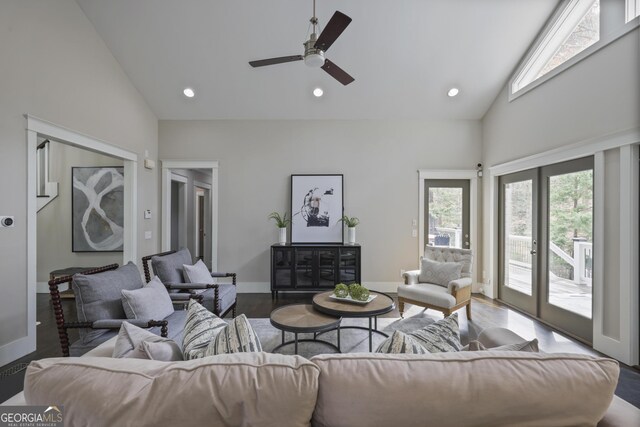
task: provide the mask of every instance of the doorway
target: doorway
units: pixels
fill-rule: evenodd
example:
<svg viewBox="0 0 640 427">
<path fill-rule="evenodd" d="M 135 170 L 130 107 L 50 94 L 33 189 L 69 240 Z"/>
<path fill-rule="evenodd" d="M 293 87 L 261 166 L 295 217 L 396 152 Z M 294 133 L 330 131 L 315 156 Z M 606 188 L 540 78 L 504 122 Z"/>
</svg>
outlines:
<svg viewBox="0 0 640 427">
<path fill-rule="evenodd" d="M 593 281 L 593 156 L 502 176 L 499 179 L 499 213 L 500 217 L 499 238 L 499 299 L 587 342 L 592 343 Z"/>
<path fill-rule="evenodd" d="M 194 260 L 200 259 L 214 272 L 217 268 L 217 239 L 218 217 L 217 213 L 218 197 L 218 163 L 214 161 L 182 161 L 162 160 L 162 251 L 188 248 Z"/>
</svg>

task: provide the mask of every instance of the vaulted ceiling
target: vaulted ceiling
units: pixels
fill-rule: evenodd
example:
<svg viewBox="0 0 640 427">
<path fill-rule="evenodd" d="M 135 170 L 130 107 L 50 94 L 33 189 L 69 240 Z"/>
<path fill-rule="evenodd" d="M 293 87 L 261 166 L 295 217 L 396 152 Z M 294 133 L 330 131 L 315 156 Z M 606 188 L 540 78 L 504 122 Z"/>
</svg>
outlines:
<svg viewBox="0 0 640 427">
<path fill-rule="evenodd" d="M 322 29 L 337 9 L 354 20 L 327 53 L 327 57 L 355 77 L 355 83 L 343 86 L 321 70 L 307 67 L 302 61 L 253 69 L 247 61 L 281 56 L 302 54 L 312 12 L 312 0 L 76 0 L 124 70 L 160 119 L 458 119 L 480 119 L 503 87 L 519 60 L 553 11 L 558 0 L 317 0 L 317 14 Z M 197 95 L 189 100 L 181 93 L 185 87 L 193 87 Z M 449 98 L 446 91 L 455 86 L 461 90 L 457 97 Z M 324 89 L 324 96 L 317 98 L 311 94 L 315 87 Z"/>
</svg>

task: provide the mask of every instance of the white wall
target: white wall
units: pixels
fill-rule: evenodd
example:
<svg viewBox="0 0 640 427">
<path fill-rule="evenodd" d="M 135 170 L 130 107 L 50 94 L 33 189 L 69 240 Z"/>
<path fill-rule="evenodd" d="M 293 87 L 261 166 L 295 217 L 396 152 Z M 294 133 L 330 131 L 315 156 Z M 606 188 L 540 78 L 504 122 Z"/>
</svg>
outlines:
<svg viewBox="0 0 640 427">
<path fill-rule="evenodd" d="M 71 146 L 51 141 L 49 145 L 49 181 L 58 183 L 58 197 L 53 200 L 40 211 L 37 216 L 37 281 L 40 283 L 49 281 L 49 273 L 53 270 L 70 267 L 96 267 L 116 263 L 121 264 L 123 260 L 122 252 L 72 252 L 72 167 L 122 166 L 123 162 L 119 159 Z M 39 291 L 43 290 L 48 293 L 48 287 L 39 286 Z"/>
<path fill-rule="evenodd" d="M 219 160 L 219 270 L 237 272 L 241 289 L 268 290 L 270 261 L 269 256 L 270 245 L 278 240 L 276 225 L 266 218 L 271 211 L 290 211 L 290 174 L 344 173 L 344 191 L 345 213 L 360 218 L 356 239 L 362 244 L 362 281 L 395 290 L 392 284 L 400 282 L 399 270 L 417 268 L 418 239 L 411 236 L 412 220 L 418 218 L 418 169 L 473 169 L 481 157 L 480 126 L 478 121 L 441 121 L 437 122 L 393 121 L 223 121 L 159 121 L 159 152 L 162 159 L 183 160 Z"/>
<path fill-rule="evenodd" d="M 16 348 L 26 342 L 35 350 L 35 336 L 26 341 L 27 327 L 27 294 L 26 271 L 27 267 L 26 188 L 27 176 L 26 119 L 22 116 L 26 113 L 138 153 L 141 160 L 146 149 L 151 159 L 157 159 L 157 120 L 76 3 L 72 0 L 41 1 L 3 0 L 0 5 L 0 145 L 2 152 L 0 159 L 0 195 L 2 215 L 16 215 L 16 228 L 0 229 L 0 263 L 2 300 L 0 298 L 0 366 L 12 360 Z M 148 209 L 159 211 L 157 171 L 144 170 L 140 160 L 138 202 L 138 254 L 157 252 L 158 214 L 151 220 L 143 221 L 142 210 Z M 144 240 L 144 230 L 152 230 L 155 236 L 150 240 Z"/>
<path fill-rule="evenodd" d="M 506 86 L 501 92 L 483 119 L 483 163 L 488 167 L 594 139 L 606 140 L 611 135 L 633 129 L 640 129 L 640 29 L 636 29 L 529 92 L 508 103 Z M 602 248 L 605 263 L 604 268 L 602 333 L 631 347 L 637 364 L 637 337 L 630 336 L 638 329 L 637 312 L 634 318 L 621 318 L 621 290 L 632 288 L 637 296 L 638 283 L 622 283 L 616 256 L 620 251 L 620 237 L 629 231 L 620 230 L 621 206 L 625 206 L 616 191 L 620 183 L 620 157 L 617 149 L 605 151 L 605 203 L 604 218 L 605 234 Z M 497 231 L 495 198 L 485 197 L 483 213 L 484 253 L 493 255 L 484 257 L 483 270 L 488 273 L 498 271 L 492 263 L 497 262 L 497 245 L 490 234 Z M 490 195 L 494 182 L 485 178 L 483 194 Z M 608 354 L 623 354 L 611 347 L 596 348 Z M 497 277 L 487 276 L 487 282 L 491 279 L 492 289 L 496 295 Z M 633 331 L 629 336 L 619 337 L 622 329 Z M 631 330 L 621 326 L 633 323 Z M 634 362 L 631 358 L 623 361 Z"/>
</svg>

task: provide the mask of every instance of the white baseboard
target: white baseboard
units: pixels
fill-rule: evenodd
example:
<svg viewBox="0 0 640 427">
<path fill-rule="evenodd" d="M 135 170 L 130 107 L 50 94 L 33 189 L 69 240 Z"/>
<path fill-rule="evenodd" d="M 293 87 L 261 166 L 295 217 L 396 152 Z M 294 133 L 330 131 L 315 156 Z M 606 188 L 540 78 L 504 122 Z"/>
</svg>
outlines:
<svg viewBox="0 0 640 427">
<path fill-rule="evenodd" d="M 39 294 L 49 294 L 49 289 L 48 282 L 37 282 L 36 285 L 36 292 Z M 60 292 L 65 291 L 69 289 L 69 286 L 66 282 L 65 284 L 61 284 L 58 288 Z"/>
<path fill-rule="evenodd" d="M 238 293 L 270 293 L 270 282 L 239 282 L 237 285 L 237 289 Z M 396 293 L 398 286 L 402 284 L 402 282 L 382 282 L 366 281 L 361 284 L 371 290 L 387 293 Z M 473 284 L 473 292 L 478 293 L 482 293 L 480 290 L 481 284 Z M 494 298 L 491 295 L 490 298 Z M 488 296 L 485 292 L 486 297 Z"/>
<path fill-rule="evenodd" d="M 27 336 L 0 346 L 0 366 L 6 365 L 36 350 L 36 339 L 35 334 L 31 337 Z"/>
</svg>

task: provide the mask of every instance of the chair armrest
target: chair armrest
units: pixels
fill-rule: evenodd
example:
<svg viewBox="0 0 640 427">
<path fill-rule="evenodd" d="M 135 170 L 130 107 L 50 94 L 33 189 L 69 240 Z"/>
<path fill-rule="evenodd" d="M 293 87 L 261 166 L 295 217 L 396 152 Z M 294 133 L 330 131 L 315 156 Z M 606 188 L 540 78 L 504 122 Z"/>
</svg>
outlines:
<svg viewBox="0 0 640 427">
<path fill-rule="evenodd" d="M 198 290 L 214 288 L 218 287 L 218 284 L 196 283 L 165 283 L 165 288 L 173 290 L 191 290 L 195 289 Z"/>
<path fill-rule="evenodd" d="M 211 272 L 211 276 L 215 278 L 227 277 L 231 277 L 236 276 L 236 273 L 215 272 Z"/>
<path fill-rule="evenodd" d="M 450 281 L 448 285 L 448 291 L 451 295 L 452 294 L 460 289 L 470 286 L 471 286 L 472 282 L 472 279 L 470 278 L 465 277 Z"/>
<path fill-rule="evenodd" d="M 404 280 L 404 284 L 407 285 L 417 284 L 418 282 L 418 278 L 420 271 L 421 270 L 412 270 L 410 271 L 406 271 L 403 275 Z"/>
<path fill-rule="evenodd" d="M 97 329 L 105 329 L 118 330 L 125 321 L 142 328 L 161 327 L 161 336 L 166 338 L 168 331 L 168 321 L 166 320 L 132 319 L 103 319 L 92 322 L 64 322 L 62 326 L 65 329 L 78 329 L 82 328 Z"/>
</svg>

